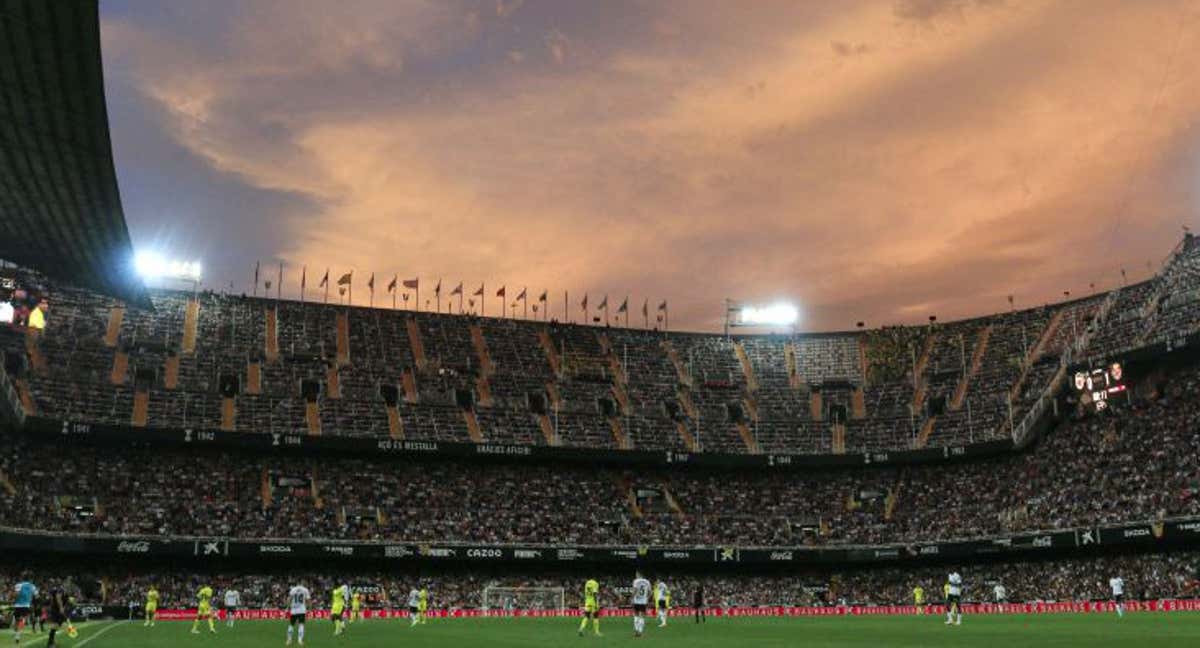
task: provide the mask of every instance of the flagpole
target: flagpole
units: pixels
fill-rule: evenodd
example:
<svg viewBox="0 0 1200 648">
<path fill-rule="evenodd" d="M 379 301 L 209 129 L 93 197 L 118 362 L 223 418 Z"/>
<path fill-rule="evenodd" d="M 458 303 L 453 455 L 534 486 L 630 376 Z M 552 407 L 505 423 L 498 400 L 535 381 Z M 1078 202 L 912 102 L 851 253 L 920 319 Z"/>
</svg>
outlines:
<svg viewBox="0 0 1200 648">
<path fill-rule="evenodd" d="M 526 292 L 528 287 L 524 287 L 522 293 L 523 297 L 522 302 L 523 300 L 524 319 L 528 320 L 528 309 L 527 296 Z"/>
<path fill-rule="evenodd" d="M 301 293 L 301 303 L 304 303 L 305 299 L 306 277 L 306 265 L 303 265 L 302 270 Z"/>
<path fill-rule="evenodd" d="M 564 324 L 569 324 L 569 303 L 569 291 L 564 290 Z"/>
<path fill-rule="evenodd" d="M 435 295 L 437 312 L 440 314 L 440 288 L 442 280 L 439 276 L 439 280 L 435 291 Z"/>
<path fill-rule="evenodd" d="M 416 311 L 419 312 L 420 308 L 419 287 L 419 278 L 416 289 L 415 287 Z"/>
<path fill-rule="evenodd" d="M 280 261 L 279 268 L 277 286 L 277 301 L 281 299 L 281 292 L 283 277 L 283 263 Z"/>
<path fill-rule="evenodd" d="M 256 261 L 254 276 L 254 281 L 253 296 L 257 297 L 257 292 L 259 280 L 260 268 L 260 262 Z"/>
<path fill-rule="evenodd" d="M 329 288 L 329 275 L 330 269 L 328 266 L 323 281 L 325 289 L 324 301 L 323 303 L 328 304 Z"/>
</svg>

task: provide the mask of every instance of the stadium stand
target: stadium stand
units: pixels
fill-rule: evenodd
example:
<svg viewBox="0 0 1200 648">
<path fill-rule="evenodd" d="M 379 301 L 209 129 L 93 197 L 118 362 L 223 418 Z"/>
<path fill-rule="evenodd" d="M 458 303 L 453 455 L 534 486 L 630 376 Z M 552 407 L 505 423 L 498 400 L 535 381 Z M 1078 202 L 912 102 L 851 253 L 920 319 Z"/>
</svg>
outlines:
<svg viewBox="0 0 1200 648">
<path fill-rule="evenodd" d="M 24 375 L 33 399 L 28 413 L 56 419 L 168 428 L 203 428 L 258 432 L 748 454 L 765 453 L 820 454 L 951 446 L 1009 436 L 1009 427 L 1048 386 L 1064 350 L 1095 322 L 1103 297 L 959 322 L 841 334 L 734 337 L 616 329 L 290 302 L 219 294 L 153 291 L 154 310 L 140 309 L 27 272 L 18 272 L 11 280 L 53 305 L 53 315 L 35 341 L 15 329 L 0 338 L 7 353 L 26 356 L 32 369 Z M 1169 313 L 1158 328 L 1178 319 Z"/>
</svg>

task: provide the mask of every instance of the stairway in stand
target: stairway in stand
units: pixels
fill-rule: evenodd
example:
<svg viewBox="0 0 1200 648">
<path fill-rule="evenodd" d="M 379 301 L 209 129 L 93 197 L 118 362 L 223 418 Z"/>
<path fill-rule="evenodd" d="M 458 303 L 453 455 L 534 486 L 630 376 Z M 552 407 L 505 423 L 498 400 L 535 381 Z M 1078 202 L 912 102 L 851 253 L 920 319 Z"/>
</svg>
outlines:
<svg viewBox="0 0 1200 648">
<path fill-rule="evenodd" d="M 146 427 L 148 419 L 149 394 L 146 390 L 139 389 L 134 393 L 133 406 L 133 410 L 131 418 L 131 425 L 135 427 Z"/>
<path fill-rule="evenodd" d="M 462 413 L 467 426 L 469 436 L 471 441 L 475 443 L 484 443 L 484 438 L 477 417 L 474 411 L 465 409 Z"/>
<path fill-rule="evenodd" d="M 309 435 L 318 436 L 322 434 L 322 425 L 321 421 L 319 403 L 315 401 L 306 401 L 305 406 L 305 418 Z"/>
</svg>

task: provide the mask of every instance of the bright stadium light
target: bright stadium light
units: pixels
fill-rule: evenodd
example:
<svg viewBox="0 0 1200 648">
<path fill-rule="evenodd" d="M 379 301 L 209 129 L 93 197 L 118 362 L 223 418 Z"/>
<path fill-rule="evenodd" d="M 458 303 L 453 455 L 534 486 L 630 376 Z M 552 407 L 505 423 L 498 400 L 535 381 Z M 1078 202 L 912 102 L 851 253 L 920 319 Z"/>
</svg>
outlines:
<svg viewBox="0 0 1200 648">
<path fill-rule="evenodd" d="M 199 261 L 186 261 L 167 259 L 157 252 L 149 251 L 142 251 L 135 254 L 134 265 L 136 270 L 145 280 L 170 279 L 198 282 L 201 276 L 202 267 Z"/>
<path fill-rule="evenodd" d="M 765 307 L 743 306 L 740 312 L 741 324 L 755 326 L 788 326 L 793 324 L 798 320 L 799 312 L 795 306 L 784 303 L 777 303 Z"/>
<path fill-rule="evenodd" d="M 768 305 L 759 306 L 748 304 L 730 299 L 726 299 L 724 334 L 728 335 L 730 328 L 745 327 L 789 327 L 794 331 L 800 316 L 798 306 L 784 302 L 778 302 Z"/>
</svg>

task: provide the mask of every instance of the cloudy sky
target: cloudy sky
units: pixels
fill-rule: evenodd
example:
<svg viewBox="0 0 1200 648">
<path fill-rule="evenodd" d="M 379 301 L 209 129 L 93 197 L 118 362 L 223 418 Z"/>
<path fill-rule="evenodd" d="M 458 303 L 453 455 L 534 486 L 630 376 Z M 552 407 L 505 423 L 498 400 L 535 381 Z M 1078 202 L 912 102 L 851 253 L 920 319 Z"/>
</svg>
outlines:
<svg viewBox="0 0 1200 648">
<path fill-rule="evenodd" d="M 955 318 L 1008 308 L 1006 295 L 1027 306 L 1120 284 L 1120 268 L 1140 279 L 1168 253 L 1200 205 L 1200 0 L 891 0 L 874 2 L 667 0 L 260 0 L 233 2 L 102 0 L 102 28 L 109 113 L 124 206 L 136 245 L 203 259 L 210 284 L 249 290 L 255 261 L 288 265 L 285 293 L 297 294 L 301 265 L 307 265 L 310 291 L 320 273 L 356 271 L 355 301 L 366 303 L 365 279 L 375 271 L 379 291 L 393 275 L 422 278 L 422 301 L 440 276 L 447 285 L 550 289 L 552 313 L 561 318 L 563 290 L 570 290 L 574 318 L 583 293 L 618 301 L 629 294 L 636 321 L 644 300 L 670 299 L 672 326 L 719 329 L 722 299 L 795 300 L 809 330 Z"/>
</svg>

